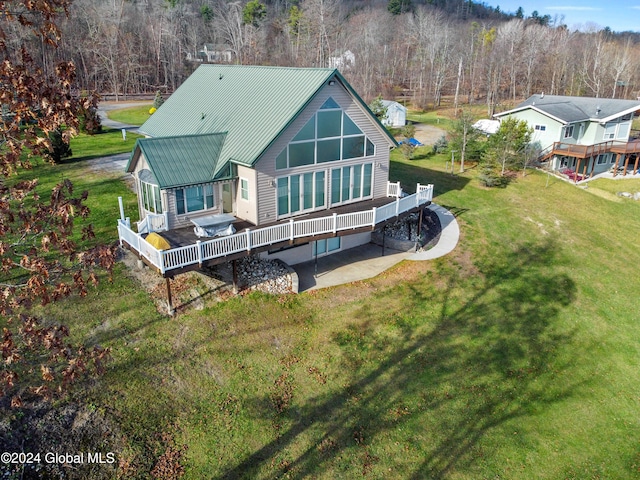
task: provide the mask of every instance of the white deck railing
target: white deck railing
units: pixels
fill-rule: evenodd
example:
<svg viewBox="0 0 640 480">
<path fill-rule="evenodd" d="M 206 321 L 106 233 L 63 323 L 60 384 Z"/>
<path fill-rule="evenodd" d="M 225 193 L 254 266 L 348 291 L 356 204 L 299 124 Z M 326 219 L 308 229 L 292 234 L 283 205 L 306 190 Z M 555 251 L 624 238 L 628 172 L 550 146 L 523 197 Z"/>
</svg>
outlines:
<svg viewBox="0 0 640 480">
<path fill-rule="evenodd" d="M 164 231 L 168 231 L 168 217 L 166 212 L 162 214 L 157 214 L 146 212 L 145 218 L 137 223 L 137 229 L 139 233 L 147 233 Z"/>
<path fill-rule="evenodd" d="M 334 214 L 329 216 L 302 220 L 290 220 L 274 226 L 246 230 L 237 234 L 194 243 L 190 245 L 161 251 L 157 249 L 129 227 L 126 220 L 118 220 L 118 228 L 120 243 L 125 242 L 141 256 L 145 258 L 163 274 L 171 270 L 186 267 L 229 255 L 287 241 L 293 241 L 298 238 L 307 237 L 367 227 L 371 227 L 432 200 L 433 196 L 433 185 L 418 185 L 416 193 L 404 197 L 396 196 L 396 201 L 386 205 L 368 210 L 342 214 Z M 402 193 L 399 185 L 396 193 Z"/>
</svg>

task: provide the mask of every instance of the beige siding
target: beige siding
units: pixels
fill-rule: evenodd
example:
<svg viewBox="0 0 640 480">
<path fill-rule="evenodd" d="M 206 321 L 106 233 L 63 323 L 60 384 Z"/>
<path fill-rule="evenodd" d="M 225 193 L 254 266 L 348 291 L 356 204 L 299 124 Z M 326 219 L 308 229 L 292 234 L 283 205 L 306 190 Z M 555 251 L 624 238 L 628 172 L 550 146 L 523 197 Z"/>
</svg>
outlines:
<svg viewBox="0 0 640 480">
<path fill-rule="evenodd" d="M 237 176 L 238 176 L 236 192 L 236 216 L 258 225 L 258 216 L 257 212 L 262 199 L 258 203 L 259 193 L 256 184 L 256 171 L 250 168 L 244 166 L 238 165 L 237 170 Z M 248 180 L 249 188 L 249 199 L 245 201 L 242 197 L 241 179 L 245 179 Z"/>
<path fill-rule="evenodd" d="M 327 209 L 329 205 L 330 175 L 331 168 L 367 163 L 373 163 L 372 194 L 374 198 L 378 198 L 386 195 L 386 184 L 388 179 L 389 165 L 389 139 L 370 118 L 367 113 L 351 96 L 340 83 L 336 82 L 334 86 L 325 86 L 299 116 L 263 155 L 255 166 L 257 194 L 260 201 L 257 206 L 257 217 L 254 223 L 258 224 L 271 222 L 277 219 L 277 190 L 274 184 L 274 179 L 283 176 L 306 173 L 321 170 L 325 170 Z M 375 156 L 305 166 L 275 171 L 275 159 L 298 132 L 329 97 L 332 97 L 375 145 Z"/>
</svg>

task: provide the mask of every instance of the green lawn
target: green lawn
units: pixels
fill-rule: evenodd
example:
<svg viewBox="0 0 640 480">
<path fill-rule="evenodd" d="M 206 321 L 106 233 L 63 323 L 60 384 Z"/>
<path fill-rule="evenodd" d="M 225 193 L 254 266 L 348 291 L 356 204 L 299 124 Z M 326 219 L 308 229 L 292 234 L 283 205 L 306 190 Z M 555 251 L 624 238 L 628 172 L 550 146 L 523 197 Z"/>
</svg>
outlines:
<svg viewBox="0 0 640 480">
<path fill-rule="evenodd" d="M 404 262 L 375 279 L 294 296 L 247 295 L 219 303 L 206 296 L 204 309 L 188 309 L 171 319 L 158 314 L 149 296 L 119 268 L 112 283 L 104 282 L 86 298 L 71 300 L 49 307 L 46 314 L 69 324 L 76 339 L 113 347 L 113 357 L 105 376 L 76 393 L 75 399 L 91 405 L 116 426 L 124 444 L 118 454 L 143 479 L 163 451 L 158 440 L 160 432 L 170 432 L 178 445 L 186 445 L 184 478 L 420 478 L 597 479 L 640 478 L 640 398 L 638 301 L 640 252 L 634 241 L 639 233 L 640 202 L 617 197 L 617 190 L 640 191 L 640 180 L 598 181 L 585 190 L 534 171 L 505 188 L 489 190 L 479 186 L 473 166 L 462 176 L 444 172 L 445 158 L 418 151 L 417 160 L 405 161 L 394 151 L 390 177 L 409 187 L 419 183 L 435 183 L 436 201 L 456 214 L 462 233 L 460 245 L 448 256 L 431 262 Z M 114 239 L 118 195 L 125 195 L 132 216 L 134 199 L 118 179 L 92 177 L 78 160 L 58 170 L 91 189 L 100 216 L 106 217 L 102 237 Z"/>
<path fill-rule="evenodd" d="M 145 103 L 140 105 L 126 108 L 119 109 L 108 112 L 109 119 L 127 124 L 134 125 L 142 125 L 150 116 L 149 111 L 153 105 L 152 103 Z"/>
</svg>

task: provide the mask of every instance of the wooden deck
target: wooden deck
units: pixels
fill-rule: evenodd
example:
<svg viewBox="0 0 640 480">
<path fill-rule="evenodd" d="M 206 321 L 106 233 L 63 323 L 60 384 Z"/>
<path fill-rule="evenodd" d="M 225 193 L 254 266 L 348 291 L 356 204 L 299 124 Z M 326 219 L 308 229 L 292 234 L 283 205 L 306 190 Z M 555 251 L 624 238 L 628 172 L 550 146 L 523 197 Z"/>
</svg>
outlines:
<svg viewBox="0 0 640 480">
<path fill-rule="evenodd" d="M 327 215 L 352 213 L 381 207 L 395 202 L 395 198 L 384 197 L 379 198 L 312 212 L 305 214 L 292 217 L 296 220 L 312 219 L 317 218 L 326 217 Z M 211 239 L 197 237 L 192 226 L 184 228 L 160 232 L 161 236 L 167 240 L 172 248 L 176 248 L 196 243 L 198 241 L 205 241 Z M 238 219 L 232 223 L 238 234 L 249 229 L 254 229 L 258 227 L 254 224 L 243 219 Z M 259 228 L 266 228 L 289 222 L 289 218 L 282 220 L 261 224 Z M 306 243 L 310 240 L 304 241 L 295 243 Z M 383 226 L 383 222 L 379 225 Z"/>
<path fill-rule="evenodd" d="M 395 198 L 387 197 L 355 203 L 297 216 L 268 224 L 257 226 L 241 220 L 234 223 L 237 233 L 227 236 L 212 238 L 198 238 L 192 228 L 159 232 L 170 244 L 171 248 L 164 250 L 159 250 L 145 240 L 144 236 L 133 231 L 126 219 L 121 218 L 118 223 L 120 243 L 136 253 L 146 264 L 155 269 L 165 277 L 172 277 L 178 274 L 216 264 L 224 263 L 259 252 L 295 245 L 299 245 L 316 240 L 371 231 L 397 219 L 421 209 L 430 204 L 433 196 L 433 185 L 418 185 L 416 194 Z"/>
<path fill-rule="evenodd" d="M 555 155 L 559 155 L 583 159 L 595 157 L 601 154 L 609 153 L 624 154 L 624 155 L 640 153 L 640 140 L 636 139 L 628 142 L 613 141 L 613 140 L 591 145 L 580 145 L 562 142 L 554 142 L 553 147 L 542 155 L 541 160 L 545 160 Z"/>
</svg>

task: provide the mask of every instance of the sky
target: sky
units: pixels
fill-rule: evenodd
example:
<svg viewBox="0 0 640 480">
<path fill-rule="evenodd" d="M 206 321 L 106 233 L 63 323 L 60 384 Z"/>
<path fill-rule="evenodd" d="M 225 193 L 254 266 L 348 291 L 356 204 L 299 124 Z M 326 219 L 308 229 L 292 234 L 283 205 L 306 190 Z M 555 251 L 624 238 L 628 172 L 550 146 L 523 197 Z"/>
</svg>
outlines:
<svg viewBox="0 0 640 480">
<path fill-rule="evenodd" d="M 552 18 L 564 16 L 564 23 L 571 29 L 587 30 L 595 25 L 601 28 L 608 27 L 613 31 L 619 32 L 624 31 L 631 31 L 640 32 L 640 0 L 485 0 L 485 4 L 495 7 L 499 6 L 501 11 L 514 14 L 521 5 L 527 18 L 533 11 L 537 10 L 540 16 L 548 15 Z"/>
</svg>

